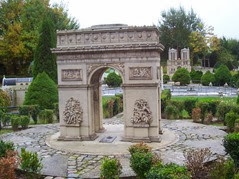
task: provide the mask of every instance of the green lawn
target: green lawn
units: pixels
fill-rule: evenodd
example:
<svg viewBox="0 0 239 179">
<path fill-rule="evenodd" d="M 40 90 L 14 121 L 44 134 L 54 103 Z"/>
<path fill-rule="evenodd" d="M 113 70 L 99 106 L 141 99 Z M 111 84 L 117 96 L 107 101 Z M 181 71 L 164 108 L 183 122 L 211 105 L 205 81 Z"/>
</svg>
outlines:
<svg viewBox="0 0 239 179">
<path fill-rule="evenodd" d="M 206 97 L 190 96 L 186 96 L 180 97 L 182 96 L 178 97 L 180 96 L 174 96 L 173 95 L 172 100 L 177 100 L 182 101 L 190 99 L 198 99 L 200 101 L 208 101 L 217 100 L 230 101 L 234 103 L 236 103 L 237 98 L 235 97 L 222 97 L 224 98 L 216 97 Z"/>
<path fill-rule="evenodd" d="M 1 130 L 0 131 L 0 135 L 7 133 L 13 132 L 13 130 L 11 129 L 3 129 Z"/>
</svg>

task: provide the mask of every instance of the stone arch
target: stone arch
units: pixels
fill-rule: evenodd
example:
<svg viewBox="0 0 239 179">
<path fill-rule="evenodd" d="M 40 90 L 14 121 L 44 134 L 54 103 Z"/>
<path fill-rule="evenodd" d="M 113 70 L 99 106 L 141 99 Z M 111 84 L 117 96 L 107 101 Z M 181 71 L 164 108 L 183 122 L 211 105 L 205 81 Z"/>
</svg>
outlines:
<svg viewBox="0 0 239 179">
<path fill-rule="evenodd" d="M 107 68 L 112 68 L 118 71 L 122 78 L 123 82 L 124 110 L 123 114 L 125 122 L 123 140 L 128 141 L 160 141 L 160 127 L 161 111 L 160 88 L 160 54 L 164 47 L 159 41 L 159 31 L 155 26 L 133 27 L 118 24 L 114 25 L 95 26 L 87 29 L 72 31 L 57 31 L 57 48 L 51 49 L 57 56 L 58 81 L 59 99 L 60 129 L 60 135 L 59 140 L 94 140 L 97 136 L 96 131 L 103 131 L 102 123 L 96 124 L 97 118 L 100 120 L 101 112 L 94 109 L 100 109 L 101 102 L 96 94 L 100 95 L 99 91 L 100 87 L 99 78 Z M 66 114 L 68 114 L 69 106 L 73 106 L 76 102 L 80 112 L 81 120 L 73 120 L 81 122 L 70 123 L 66 123 Z M 73 114 L 79 112 L 79 110 L 71 110 L 71 116 L 78 116 Z M 70 101 L 72 105 L 67 104 Z"/>
</svg>

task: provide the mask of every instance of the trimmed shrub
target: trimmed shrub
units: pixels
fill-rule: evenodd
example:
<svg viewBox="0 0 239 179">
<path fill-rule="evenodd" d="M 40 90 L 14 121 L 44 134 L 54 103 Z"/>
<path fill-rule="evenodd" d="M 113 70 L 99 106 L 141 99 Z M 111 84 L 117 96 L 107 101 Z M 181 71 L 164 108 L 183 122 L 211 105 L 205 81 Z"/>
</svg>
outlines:
<svg viewBox="0 0 239 179">
<path fill-rule="evenodd" d="M 29 116 L 20 116 L 19 120 L 20 118 L 20 124 L 23 129 L 29 128 L 28 127 L 30 120 Z"/>
<path fill-rule="evenodd" d="M 39 113 L 39 115 L 40 119 L 44 121 L 44 123 L 53 123 L 54 115 L 53 117 L 54 113 L 53 110 L 46 109 L 42 111 Z"/>
<path fill-rule="evenodd" d="M 152 167 L 149 171 L 146 177 L 148 179 L 182 179 L 190 179 L 190 173 L 188 172 L 186 167 L 177 165 L 178 164 L 169 163 L 171 164 L 162 165 L 162 163 L 158 163 L 158 164 Z"/>
<path fill-rule="evenodd" d="M 177 119 L 179 116 L 179 111 L 177 107 L 173 105 L 167 105 L 165 111 L 166 115 L 168 119 Z"/>
<path fill-rule="evenodd" d="M 190 76 L 193 83 L 197 83 L 196 84 L 201 82 L 201 78 L 203 74 L 203 72 L 201 71 L 195 71 L 193 68 L 191 72 L 190 71 Z"/>
<path fill-rule="evenodd" d="M 25 96 L 24 105 L 40 105 L 38 106 L 42 109 L 53 109 L 54 106 L 52 105 L 57 102 L 58 102 L 58 92 L 57 87 L 54 81 L 44 72 L 43 73 L 39 73 L 28 88 L 28 89 Z"/>
<path fill-rule="evenodd" d="M 53 110 L 58 122 L 59 122 L 60 119 L 59 114 L 59 104 L 58 103 L 54 103 L 54 110 Z"/>
<path fill-rule="evenodd" d="M 8 156 L 7 155 L 7 151 L 14 151 L 14 144 L 13 143 L 8 141 L 4 142 L 5 141 L 0 140 L 0 158 Z"/>
<path fill-rule="evenodd" d="M 163 75 L 163 83 L 166 84 L 167 84 L 167 83 L 170 79 L 169 75 Z"/>
<path fill-rule="evenodd" d="M 238 168 L 239 166 L 239 133 L 231 133 L 233 134 L 228 134 L 228 135 L 224 137 L 224 141 L 223 144 L 225 148 L 225 151 L 230 155 L 234 162 L 236 167 Z"/>
<path fill-rule="evenodd" d="M 235 120 L 239 117 L 238 114 L 235 113 L 231 111 L 232 112 L 227 113 L 225 117 L 225 121 L 228 129 L 229 131 L 233 131 L 235 124 Z"/>
<path fill-rule="evenodd" d="M 201 110 L 201 115 L 202 123 L 204 123 L 204 118 L 205 120 L 206 115 L 209 111 L 209 103 L 208 102 L 200 101 L 196 103 L 196 106 L 200 108 Z"/>
<path fill-rule="evenodd" d="M 161 111 L 164 112 L 164 108 L 165 109 L 168 102 L 170 101 L 171 97 L 171 93 L 170 89 L 166 89 L 162 91 L 161 96 Z"/>
<path fill-rule="evenodd" d="M 131 155 L 134 153 L 138 152 L 143 153 L 147 153 L 152 151 L 152 148 L 143 142 L 136 144 L 130 146 L 129 149 L 128 149 Z"/>
<path fill-rule="evenodd" d="M 153 165 L 153 154 L 150 152 L 146 153 L 136 152 L 132 154 L 130 160 L 130 166 L 139 178 L 145 178 L 150 169 Z"/>
<path fill-rule="evenodd" d="M 192 116 L 193 122 L 201 122 L 200 118 L 201 116 L 201 109 L 197 107 L 198 108 L 193 108 L 192 111 Z"/>
<path fill-rule="evenodd" d="M 206 117 L 204 123 L 207 124 L 211 124 L 213 119 L 213 114 L 210 112 L 206 114 Z"/>
<path fill-rule="evenodd" d="M 214 117 L 216 114 L 218 106 L 220 103 L 220 101 L 218 100 L 214 100 L 212 101 L 207 101 L 208 105 L 209 105 L 209 109 L 208 109 L 212 114 Z"/>
<path fill-rule="evenodd" d="M 20 158 L 21 156 L 20 167 L 21 169 L 28 172 L 32 172 L 36 173 L 40 172 L 40 171 L 42 168 L 41 159 L 38 159 L 38 157 L 37 153 L 34 153 L 26 151 L 23 147 L 21 150 Z"/>
<path fill-rule="evenodd" d="M 19 127 L 20 121 L 20 117 L 15 115 L 11 115 L 11 124 L 13 131 L 17 131 Z"/>
<path fill-rule="evenodd" d="M 177 70 L 174 74 L 172 78 L 173 81 L 176 82 L 180 82 L 180 85 L 186 85 L 190 83 L 190 75 L 187 69 L 183 68 L 181 68 Z"/>
<path fill-rule="evenodd" d="M 192 114 L 193 107 L 194 109 L 196 106 L 196 102 L 197 104 L 198 99 L 186 99 L 184 102 L 184 106 L 185 110 L 189 113 L 190 117 Z"/>
<path fill-rule="evenodd" d="M 106 179 L 110 178 L 115 179 L 119 179 L 119 177 L 122 172 L 122 167 L 118 159 L 112 159 L 105 157 L 107 158 L 105 158 L 101 161 L 101 165 L 100 170 L 101 171 L 100 176 L 102 179 Z"/>
<path fill-rule="evenodd" d="M 218 119 L 225 122 L 225 117 L 226 113 L 230 112 L 233 108 L 237 108 L 236 107 L 234 104 L 227 102 L 222 102 L 224 101 L 220 102 L 217 108 L 217 111 Z"/>
<path fill-rule="evenodd" d="M 37 117 L 40 111 L 40 109 L 38 105 L 23 105 L 19 107 L 19 111 L 20 115 L 30 115 L 32 118 L 35 124 L 37 123 Z"/>
<path fill-rule="evenodd" d="M 110 87 L 118 87 L 122 84 L 122 80 L 121 76 L 117 74 L 114 72 L 111 73 L 110 72 L 106 78 L 106 84 Z"/>
<path fill-rule="evenodd" d="M 11 114 L 9 114 L 3 113 L 2 119 L 2 123 L 4 127 L 10 124 L 11 118 Z M 0 111 L 0 113 L 1 113 L 1 112 Z M 0 118 L 1 118 L 1 117 L 0 116 Z"/>
<path fill-rule="evenodd" d="M 219 86 L 223 86 L 225 83 L 230 84 L 231 77 L 232 77 L 230 72 L 227 66 L 225 65 L 220 65 L 220 67 L 216 70 L 215 75 L 215 84 Z"/>
<path fill-rule="evenodd" d="M 184 101 L 175 100 L 171 100 L 170 99 L 169 104 L 174 106 L 180 111 L 184 110 L 185 106 L 184 108 Z"/>
<path fill-rule="evenodd" d="M 207 86 L 209 86 L 210 83 L 214 84 L 215 82 L 215 78 L 213 74 L 209 71 L 206 72 L 206 73 L 202 75 L 201 80 L 202 85 Z"/>
</svg>

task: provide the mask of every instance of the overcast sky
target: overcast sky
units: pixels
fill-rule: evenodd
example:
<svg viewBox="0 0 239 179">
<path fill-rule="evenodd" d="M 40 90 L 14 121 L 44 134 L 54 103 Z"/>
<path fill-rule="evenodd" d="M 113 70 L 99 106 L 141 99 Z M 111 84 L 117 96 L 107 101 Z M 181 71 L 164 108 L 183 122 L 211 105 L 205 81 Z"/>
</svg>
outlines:
<svg viewBox="0 0 239 179">
<path fill-rule="evenodd" d="M 217 36 L 220 37 L 224 36 L 228 38 L 235 38 L 239 39 L 239 0 L 50 0 L 51 3 L 55 2 L 59 3 L 62 1 L 67 7 L 70 15 L 78 20 L 80 24 L 80 28 L 84 28 L 89 27 L 93 25 L 103 24 L 120 23 L 131 25 L 157 25 L 163 10 L 167 10 L 171 7 L 177 8 L 181 5 L 187 10 L 193 9 L 196 13 L 206 24 L 214 27 L 214 31 Z"/>
</svg>

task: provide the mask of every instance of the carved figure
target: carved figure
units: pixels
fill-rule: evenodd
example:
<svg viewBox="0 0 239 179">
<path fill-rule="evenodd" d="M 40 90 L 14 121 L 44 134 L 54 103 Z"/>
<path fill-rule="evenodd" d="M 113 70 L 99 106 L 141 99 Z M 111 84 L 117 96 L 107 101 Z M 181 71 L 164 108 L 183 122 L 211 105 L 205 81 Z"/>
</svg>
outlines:
<svg viewBox="0 0 239 179">
<path fill-rule="evenodd" d="M 83 118 L 83 111 L 82 109 L 79 101 L 74 99 L 72 96 L 69 100 L 67 100 L 64 112 L 63 113 L 64 117 L 64 121 L 68 124 L 80 124 L 82 122 Z"/>
<path fill-rule="evenodd" d="M 147 101 L 143 99 L 140 99 L 135 101 L 134 108 L 133 117 L 131 118 L 131 122 L 134 124 L 150 124 L 152 120 L 152 112 L 151 112 Z"/>
</svg>

